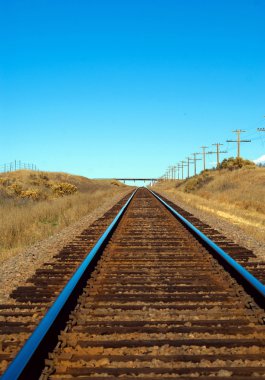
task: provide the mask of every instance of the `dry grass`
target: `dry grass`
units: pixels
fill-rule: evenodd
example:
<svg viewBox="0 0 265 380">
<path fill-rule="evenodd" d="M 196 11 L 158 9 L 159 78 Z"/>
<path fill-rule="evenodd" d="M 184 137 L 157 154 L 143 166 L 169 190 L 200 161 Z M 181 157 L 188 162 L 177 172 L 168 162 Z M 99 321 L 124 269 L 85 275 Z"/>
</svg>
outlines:
<svg viewBox="0 0 265 380">
<path fill-rule="evenodd" d="M 21 196 L 21 187 L 17 194 L 13 191 L 9 195 L 2 186 L 0 197 L 0 211 L 1 215 L 0 226 L 0 259 L 1 261 L 7 258 L 30 245 L 51 235 L 81 218 L 103 204 L 105 200 L 119 194 L 127 192 L 128 187 L 114 181 L 101 181 L 91 180 L 81 177 L 66 175 L 59 173 L 46 173 L 41 175 L 49 178 L 44 180 L 39 177 L 31 178 L 33 173 L 22 171 L 24 172 L 15 172 L 1 177 L 11 182 L 11 184 L 20 184 L 24 192 L 28 191 L 41 193 L 41 196 L 33 197 L 25 197 Z M 56 193 L 52 191 L 48 192 L 49 196 L 43 199 L 43 192 L 46 192 L 45 182 L 55 183 L 60 181 L 62 183 L 66 183 L 76 186 L 76 190 L 73 194 L 69 189 L 69 185 L 65 186 L 67 190 L 65 194 L 60 186 Z M 35 187 L 29 191 L 28 185 Z M 33 180 L 36 181 L 35 185 L 29 182 Z M 63 192 L 63 196 L 60 194 L 57 192 Z"/>
<path fill-rule="evenodd" d="M 113 181 L 105 180 L 92 180 L 85 177 L 64 173 L 37 172 L 25 170 L 20 170 L 13 172 L 0 174 L 0 201 L 9 198 L 17 199 L 22 198 L 27 199 L 38 200 L 53 199 L 73 194 L 77 192 L 81 193 L 93 191 L 100 189 L 106 189 L 112 186 L 123 187 L 123 184 L 114 180 Z"/>
<path fill-rule="evenodd" d="M 161 183 L 156 186 L 157 191 L 162 190 L 177 197 L 184 202 L 196 208 L 216 215 L 234 224 L 239 225 L 247 233 L 265 243 L 265 168 L 260 168 L 244 168 L 232 171 L 225 170 L 204 172 L 200 175 L 185 181 L 180 181 L 177 185 L 170 182 L 166 184 Z"/>
</svg>

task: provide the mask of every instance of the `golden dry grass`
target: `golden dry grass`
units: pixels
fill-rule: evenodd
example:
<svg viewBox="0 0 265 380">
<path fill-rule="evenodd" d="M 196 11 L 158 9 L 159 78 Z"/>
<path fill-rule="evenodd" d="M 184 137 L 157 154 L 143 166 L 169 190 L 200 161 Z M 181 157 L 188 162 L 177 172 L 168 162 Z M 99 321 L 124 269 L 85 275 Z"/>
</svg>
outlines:
<svg viewBox="0 0 265 380">
<path fill-rule="evenodd" d="M 265 243 L 265 168 L 256 168 L 244 168 L 232 171 L 225 170 L 215 171 L 210 171 L 184 181 L 179 181 L 177 185 L 172 182 L 158 184 L 155 188 L 157 191 L 162 190 L 169 194 L 176 196 L 182 201 L 196 208 L 215 215 L 239 226 L 250 235 Z"/>
<path fill-rule="evenodd" d="M 2 198 L 12 198 L 16 199 L 21 198 L 28 198 L 34 200 L 52 199 L 67 195 L 73 194 L 76 192 L 81 192 L 94 191 L 98 189 L 108 188 L 111 186 L 115 186 L 120 187 L 125 186 L 121 183 L 113 180 L 92 180 L 85 177 L 62 173 L 40 172 L 25 170 L 21 170 L 9 173 L 0 173 L 0 203 Z"/>
<path fill-rule="evenodd" d="M 47 176 L 49 181 L 57 182 L 62 181 L 75 185 L 78 189 L 75 193 L 66 194 L 62 197 L 52 193 L 44 199 L 37 199 L 33 198 L 27 199 L 13 193 L 9 195 L 2 189 L 0 196 L 0 261 L 5 259 L 32 244 L 54 234 L 84 216 L 90 213 L 103 204 L 106 200 L 118 194 L 122 194 L 127 192 L 128 187 L 114 181 L 104 181 L 90 180 L 83 177 L 73 176 L 60 173 L 43 173 L 41 174 Z M 20 183 L 23 188 L 27 189 L 33 179 L 40 184 L 34 186 L 36 191 L 45 192 L 46 188 L 39 176 L 32 178 L 33 173 L 24 171 L 9 173 L 1 177 L 9 180 L 13 183 Z"/>
</svg>

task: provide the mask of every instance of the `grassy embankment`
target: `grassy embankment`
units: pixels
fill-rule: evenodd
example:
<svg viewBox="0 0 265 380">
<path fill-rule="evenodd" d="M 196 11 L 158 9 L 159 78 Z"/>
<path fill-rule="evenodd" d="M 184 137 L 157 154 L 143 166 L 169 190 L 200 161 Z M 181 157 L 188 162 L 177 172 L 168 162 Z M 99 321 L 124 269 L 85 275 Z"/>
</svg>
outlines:
<svg viewBox="0 0 265 380">
<path fill-rule="evenodd" d="M 159 192 L 161 191 L 189 205 L 198 209 L 215 215 L 241 227 L 246 233 L 265 243 L 265 168 L 247 166 L 242 168 L 233 170 L 225 169 L 210 171 L 206 171 L 195 177 L 182 181 L 177 181 L 177 184 L 170 181 L 158 183 L 154 189 Z"/>
<path fill-rule="evenodd" d="M 98 180 L 91 180 L 84 177 L 71 175 L 63 173 L 54 173 L 25 171 L 20 171 L 0 174 L 0 261 L 4 260 L 32 244 L 54 234 L 89 213 L 103 204 L 106 200 L 111 198 L 117 194 L 124 194 L 128 191 L 128 187 L 116 181 Z"/>
</svg>

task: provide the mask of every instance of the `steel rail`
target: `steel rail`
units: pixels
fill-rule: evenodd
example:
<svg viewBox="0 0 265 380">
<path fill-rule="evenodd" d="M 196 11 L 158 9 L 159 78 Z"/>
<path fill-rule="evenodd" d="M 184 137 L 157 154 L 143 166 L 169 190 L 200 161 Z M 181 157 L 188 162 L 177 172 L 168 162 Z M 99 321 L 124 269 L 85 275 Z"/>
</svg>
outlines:
<svg viewBox="0 0 265 380">
<path fill-rule="evenodd" d="M 231 269 L 254 294 L 254 295 L 263 308 L 265 307 L 265 286 L 246 269 L 242 266 L 227 253 L 209 238 L 205 235 L 199 230 L 190 222 L 179 213 L 175 210 L 153 191 L 149 190 L 178 220 L 192 232 L 194 236 L 198 238 L 204 245 L 220 259 L 227 264 L 228 268 Z"/>
<path fill-rule="evenodd" d="M 10 364 L 2 376 L 0 380 L 36 379 L 40 373 L 41 357 L 49 352 L 51 345 L 48 341 L 53 337 L 53 340 L 56 336 L 56 331 L 60 330 L 62 315 L 69 313 L 76 297 L 80 294 L 80 289 L 87 278 L 93 266 L 94 259 L 103 249 L 106 245 L 136 192 L 136 189 L 111 223 L 88 254 L 74 274 L 65 286 L 55 301 L 35 329 L 24 345 Z"/>
</svg>

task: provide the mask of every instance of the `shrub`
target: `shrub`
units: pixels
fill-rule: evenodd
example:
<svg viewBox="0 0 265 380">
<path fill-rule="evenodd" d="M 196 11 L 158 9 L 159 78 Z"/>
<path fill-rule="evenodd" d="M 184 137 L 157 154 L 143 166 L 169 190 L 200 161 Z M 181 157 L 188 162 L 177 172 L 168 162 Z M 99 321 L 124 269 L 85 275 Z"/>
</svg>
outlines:
<svg viewBox="0 0 265 380">
<path fill-rule="evenodd" d="M 42 180 L 47 181 L 49 180 L 49 178 L 46 174 L 42 173 L 40 173 L 39 176 Z"/>
<path fill-rule="evenodd" d="M 7 178 L 0 177 L 0 185 L 5 186 L 5 187 L 11 184 L 11 181 Z"/>
<path fill-rule="evenodd" d="M 204 172 L 199 175 L 188 179 L 185 185 L 184 191 L 187 192 L 191 192 L 196 190 L 200 188 L 204 185 L 210 182 L 213 178 L 206 172 Z"/>
<path fill-rule="evenodd" d="M 77 192 L 77 187 L 74 185 L 69 183 L 63 182 L 61 183 L 53 183 L 51 186 L 51 188 L 53 192 L 56 196 L 63 197 L 61 196 L 69 195 L 73 194 Z"/>
<path fill-rule="evenodd" d="M 14 194 L 18 196 L 20 195 L 23 189 L 23 188 L 20 184 L 16 183 L 12 183 L 14 184 L 8 186 L 7 188 L 7 192 L 10 194 Z"/>
<path fill-rule="evenodd" d="M 120 183 L 117 181 L 113 181 L 115 180 L 111 181 L 111 184 L 116 186 L 120 186 Z"/>
<path fill-rule="evenodd" d="M 35 179 L 30 180 L 30 184 L 34 186 L 40 186 L 42 183 L 40 179 L 37 178 Z"/>
<path fill-rule="evenodd" d="M 220 169 L 226 169 L 233 170 L 238 169 L 244 167 L 255 167 L 255 163 L 249 160 L 246 160 L 240 157 L 238 158 L 231 157 L 227 159 L 224 159 L 219 166 Z"/>
<path fill-rule="evenodd" d="M 34 189 L 29 189 L 21 192 L 20 196 L 22 197 L 20 198 L 25 198 L 35 200 L 39 200 L 45 198 L 41 191 Z"/>
</svg>

